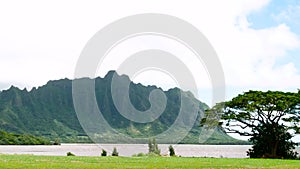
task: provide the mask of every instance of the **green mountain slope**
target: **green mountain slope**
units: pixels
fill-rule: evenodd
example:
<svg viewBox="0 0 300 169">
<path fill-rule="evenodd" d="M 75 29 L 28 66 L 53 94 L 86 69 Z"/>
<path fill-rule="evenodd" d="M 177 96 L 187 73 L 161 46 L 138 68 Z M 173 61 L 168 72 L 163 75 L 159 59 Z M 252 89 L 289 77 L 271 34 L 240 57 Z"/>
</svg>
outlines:
<svg viewBox="0 0 300 169">
<path fill-rule="evenodd" d="M 64 142 L 87 142 L 91 141 L 79 123 L 73 104 L 72 93 L 72 80 L 66 79 L 50 81 L 45 85 L 41 87 L 32 89 L 31 91 L 23 90 L 13 87 L 7 90 L 0 92 L 0 129 L 5 131 L 23 134 L 23 133 L 46 137 L 52 140 L 59 138 Z M 172 126 L 178 115 L 180 108 L 180 89 L 176 88 L 167 91 L 163 91 L 167 97 L 167 104 L 165 110 L 160 117 L 152 122 L 143 124 L 131 121 L 121 115 L 116 108 L 113 102 L 111 92 L 111 82 L 115 71 L 110 71 L 104 78 L 88 79 L 78 79 L 81 80 L 95 80 L 95 89 L 96 99 L 103 116 L 110 126 L 117 131 L 135 138 L 144 138 L 153 137 L 158 134 L 163 132 Z M 155 89 L 162 90 L 154 86 L 144 86 L 140 84 L 133 84 L 128 77 L 123 75 L 121 76 L 117 75 L 123 82 L 130 81 L 130 99 L 135 108 L 141 111 L 144 111 L 150 108 L 149 96 L 150 92 Z M 208 108 L 208 106 L 194 98 L 192 94 L 188 92 L 184 92 L 184 97 L 189 98 L 189 104 L 200 108 L 199 114 L 190 132 L 182 142 L 185 143 L 198 143 L 201 130 L 199 126 L 200 116 L 200 112 Z M 219 129 L 204 143 L 225 144 L 231 144 L 240 143 L 240 141 L 234 139 L 225 134 L 223 130 Z M 105 141 L 109 142 L 114 142 L 115 138 L 112 138 Z M 173 132 L 175 136 L 177 131 Z"/>
</svg>

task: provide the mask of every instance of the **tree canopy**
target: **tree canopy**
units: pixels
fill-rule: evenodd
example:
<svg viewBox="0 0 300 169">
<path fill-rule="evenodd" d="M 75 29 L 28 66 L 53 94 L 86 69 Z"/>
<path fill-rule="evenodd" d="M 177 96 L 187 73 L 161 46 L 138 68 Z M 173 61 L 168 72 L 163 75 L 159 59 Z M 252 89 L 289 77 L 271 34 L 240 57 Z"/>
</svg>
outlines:
<svg viewBox="0 0 300 169">
<path fill-rule="evenodd" d="M 259 91 L 249 91 L 239 95 L 231 100 L 223 103 L 219 103 L 211 109 L 207 111 L 207 118 L 201 121 L 212 125 L 221 124 L 227 133 L 236 133 L 242 136 L 251 136 L 250 140 L 254 144 L 253 149 L 249 150 L 248 154 L 251 157 L 276 157 L 291 158 L 297 155 L 290 151 L 295 147 L 296 143 L 291 142 L 292 134 L 300 134 L 300 89 L 297 93 L 276 91 L 269 91 L 265 92 Z"/>
<path fill-rule="evenodd" d="M 276 91 L 269 91 L 265 92 L 259 91 L 249 91 L 234 98 L 230 101 L 225 103 L 224 112 L 222 119 L 224 119 L 225 124 L 224 128 L 230 133 L 231 132 L 238 133 L 244 136 L 252 136 L 253 134 L 248 129 L 258 128 L 260 124 L 261 125 L 269 124 L 278 125 L 284 124 L 288 129 L 292 129 L 298 133 L 300 128 L 300 112 L 299 114 L 300 106 L 300 91 L 296 93 Z"/>
</svg>

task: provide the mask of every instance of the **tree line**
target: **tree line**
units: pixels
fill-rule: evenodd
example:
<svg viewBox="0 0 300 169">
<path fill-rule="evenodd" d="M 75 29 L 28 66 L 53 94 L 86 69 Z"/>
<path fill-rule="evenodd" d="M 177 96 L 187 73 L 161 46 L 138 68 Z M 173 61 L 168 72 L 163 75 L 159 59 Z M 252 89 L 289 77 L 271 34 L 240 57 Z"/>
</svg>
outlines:
<svg viewBox="0 0 300 169">
<path fill-rule="evenodd" d="M 0 145 L 48 145 L 55 144 L 53 143 L 47 139 L 46 138 L 34 136 L 26 134 L 19 134 L 9 133 L 4 131 L 0 131 Z"/>
</svg>

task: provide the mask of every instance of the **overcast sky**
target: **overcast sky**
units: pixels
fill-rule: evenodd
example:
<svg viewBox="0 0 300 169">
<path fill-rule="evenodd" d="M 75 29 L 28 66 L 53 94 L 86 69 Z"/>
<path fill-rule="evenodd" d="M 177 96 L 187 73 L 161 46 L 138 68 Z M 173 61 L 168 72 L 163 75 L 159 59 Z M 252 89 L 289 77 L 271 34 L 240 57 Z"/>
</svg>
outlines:
<svg viewBox="0 0 300 169">
<path fill-rule="evenodd" d="M 83 48 L 89 39 L 98 31 L 105 26 L 123 17 L 143 13 L 159 13 L 172 15 L 187 21 L 199 29 L 208 39 L 216 51 L 224 69 L 227 91 L 227 99 L 231 98 L 239 93 L 252 89 L 267 90 L 267 89 L 289 91 L 297 91 L 300 81 L 300 1 L 294 0 L 218 0 L 204 1 L 196 0 L 192 1 L 160 0 L 143 1 L 139 0 L 116 1 L 112 0 L 104 2 L 100 1 L 30 1 L 0 1 L 0 90 L 6 89 L 12 85 L 22 88 L 30 88 L 46 84 L 50 80 L 74 77 L 74 71 L 77 60 Z M 135 81 L 147 84 L 156 84 L 166 88 L 176 85 L 171 78 L 159 72 L 152 71 L 136 76 Z M 209 103 L 210 95 L 210 84 L 209 79 L 205 73 L 199 76 L 199 98 Z M 98 75 L 102 76 L 110 69 L 115 69 L 120 61 L 112 58 Z M 188 57 L 183 54 L 180 58 Z"/>
</svg>

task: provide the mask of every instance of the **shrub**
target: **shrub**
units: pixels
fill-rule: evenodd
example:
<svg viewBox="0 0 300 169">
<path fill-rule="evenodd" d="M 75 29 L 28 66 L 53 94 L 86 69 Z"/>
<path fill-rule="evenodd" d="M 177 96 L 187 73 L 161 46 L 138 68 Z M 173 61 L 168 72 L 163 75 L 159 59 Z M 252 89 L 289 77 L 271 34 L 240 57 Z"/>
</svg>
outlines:
<svg viewBox="0 0 300 169">
<path fill-rule="evenodd" d="M 133 157 L 142 157 L 147 155 L 143 153 L 137 153 L 139 154 L 134 154 Z"/>
<path fill-rule="evenodd" d="M 176 156 L 175 153 L 175 151 L 173 147 L 172 146 L 171 144 L 169 147 L 169 155 L 172 156 Z"/>
<path fill-rule="evenodd" d="M 70 152 L 67 152 L 67 156 L 74 156 L 76 155 Z"/>
<path fill-rule="evenodd" d="M 53 145 L 61 145 L 60 140 L 59 138 L 56 138 L 53 143 Z"/>
<path fill-rule="evenodd" d="M 103 148 L 102 151 L 101 156 L 107 156 L 107 150 L 106 152 Z"/>
<path fill-rule="evenodd" d="M 112 156 L 118 156 L 119 152 L 118 154 L 116 147 L 113 148 Z"/>
<path fill-rule="evenodd" d="M 149 139 L 148 146 L 149 150 L 149 154 L 153 153 L 157 155 L 160 155 L 160 149 L 158 149 L 158 146 L 156 142 L 155 138 L 151 139 L 153 140 Z"/>
</svg>

